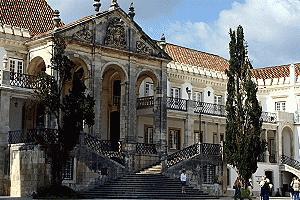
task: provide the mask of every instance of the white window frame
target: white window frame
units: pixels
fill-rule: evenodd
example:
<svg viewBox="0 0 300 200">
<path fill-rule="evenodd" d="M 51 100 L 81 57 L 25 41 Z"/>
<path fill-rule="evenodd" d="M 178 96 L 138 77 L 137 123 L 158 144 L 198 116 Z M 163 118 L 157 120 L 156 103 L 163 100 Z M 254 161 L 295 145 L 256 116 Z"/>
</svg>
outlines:
<svg viewBox="0 0 300 200">
<path fill-rule="evenodd" d="M 10 72 L 13 72 L 23 74 L 24 72 L 24 61 L 22 59 L 10 58 L 9 59 L 9 66 Z"/>
<path fill-rule="evenodd" d="M 147 96 L 153 96 L 154 91 L 153 86 L 154 88 L 154 84 L 150 82 L 145 82 L 145 89 L 144 94 L 145 98 Z"/>
<path fill-rule="evenodd" d="M 145 130 L 144 135 L 144 142 L 147 144 L 152 144 L 154 143 L 154 139 L 153 126 L 147 125 L 145 125 L 145 129 L 143 130 Z"/>
<path fill-rule="evenodd" d="M 278 101 L 276 102 L 275 103 L 275 111 L 286 111 L 286 101 Z"/>
<path fill-rule="evenodd" d="M 180 150 L 180 129 L 176 129 L 170 128 L 169 131 L 169 136 L 168 134 L 169 142 L 169 149 L 174 150 Z"/>
<path fill-rule="evenodd" d="M 203 102 L 203 92 L 202 92 L 197 91 L 193 92 L 193 100 L 196 101 Z"/>
<path fill-rule="evenodd" d="M 214 98 L 214 104 L 221 105 L 223 105 L 223 96 L 221 95 L 215 95 Z"/>
<path fill-rule="evenodd" d="M 178 87 L 172 87 L 171 90 L 171 97 L 174 98 L 181 98 L 181 89 Z"/>
</svg>

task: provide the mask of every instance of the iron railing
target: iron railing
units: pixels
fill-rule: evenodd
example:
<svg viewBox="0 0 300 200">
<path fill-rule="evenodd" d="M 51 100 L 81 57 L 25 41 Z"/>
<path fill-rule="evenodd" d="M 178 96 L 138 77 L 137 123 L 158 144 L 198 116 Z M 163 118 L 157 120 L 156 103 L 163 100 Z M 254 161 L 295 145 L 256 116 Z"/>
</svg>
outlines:
<svg viewBox="0 0 300 200">
<path fill-rule="evenodd" d="M 25 130 L 9 131 L 8 138 L 8 142 L 9 144 L 28 143 L 49 144 L 53 144 L 57 143 L 58 139 L 58 133 L 57 129 L 42 128 L 40 129 L 31 129 Z"/>
<path fill-rule="evenodd" d="M 287 156 L 283 155 L 281 157 L 281 164 L 285 164 L 290 166 L 298 170 L 300 170 L 300 162 L 297 160 L 295 160 Z"/>
<path fill-rule="evenodd" d="M 221 149 L 221 145 L 217 144 L 201 143 L 196 143 L 196 144 L 189 146 L 181 150 L 167 156 L 167 167 L 170 167 L 184 160 L 187 160 L 199 155 L 203 156 L 204 157 L 208 157 L 212 158 L 221 159 L 222 155 Z"/>
<path fill-rule="evenodd" d="M 262 112 L 261 117 L 261 118 L 263 121 L 264 122 L 272 123 L 276 123 L 277 119 L 277 117 L 276 113 L 264 112 Z"/>
<path fill-rule="evenodd" d="M 37 77 L 32 75 L 25 74 L 13 72 L 10 72 L 10 85 L 13 86 L 24 88 L 30 89 L 34 89 L 37 88 Z"/>
<path fill-rule="evenodd" d="M 157 154 L 156 145 L 154 144 L 138 143 L 136 145 L 136 153 L 141 154 Z"/>
<path fill-rule="evenodd" d="M 122 162 L 123 164 L 124 155 L 123 157 L 122 151 L 122 147 L 120 142 L 115 143 L 111 141 L 107 140 L 101 140 L 94 136 L 87 134 L 85 134 L 84 139 L 84 143 L 88 148 L 97 153 L 104 156 L 112 159 L 114 158 L 118 159 L 115 161 Z"/>
<path fill-rule="evenodd" d="M 173 110 L 183 111 L 187 111 L 187 101 L 186 99 L 176 98 L 171 97 L 167 97 L 167 108 Z"/>
<path fill-rule="evenodd" d="M 225 107 L 224 105 L 215 104 L 198 101 L 195 101 L 194 104 L 194 113 L 197 113 L 211 115 L 222 116 L 226 116 Z"/>
<path fill-rule="evenodd" d="M 121 97 L 119 96 L 113 96 L 113 106 L 120 106 L 120 101 Z"/>
<path fill-rule="evenodd" d="M 137 109 L 149 108 L 154 106 L 154 96 L 148 96 L 146 97 L 141 97 L 137 99 Z"/>
</svg>

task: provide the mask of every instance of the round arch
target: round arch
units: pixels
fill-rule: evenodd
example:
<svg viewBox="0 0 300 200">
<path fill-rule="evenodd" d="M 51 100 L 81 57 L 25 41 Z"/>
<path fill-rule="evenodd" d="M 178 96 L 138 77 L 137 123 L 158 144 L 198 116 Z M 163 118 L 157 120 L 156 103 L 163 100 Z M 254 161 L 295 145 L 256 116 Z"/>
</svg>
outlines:
<svg viewBox="0 0 300 200">
<path fill-rule="evenodd" d="M 289 157 L 293 157 L 294 153 L 293 152 L 293 132 L 291 128 L 292 127 L 286 126 L 282 129 L 282 154 L 287 156 Z"/>
<path fill-rule="evenodd" d="M 27 69 L 27 73 L 31 75 L 36 75 L 40 72 L 42 71 L 46 71 L 46 66 L 43 58 L 39 56 L 36 57 L 32 59 L 31 60 L 29 64 Z"/>
<path fill-rule="evenodd" d="M 158 76 L 153 72 L 149 70 L 143 70 L 137 74 L 136 79 L 137 77 L 136 82 L 136 88 L 135 86 L 137 96 L 139 96 L 140 88 L 141 85 L 145 79 L 150 78 L 152 80 L 154 88 L 154 92 L 155 90 L 155 89 L 158 85 L 159 81 Z"/>
<path fill-rule="evenodd" d="M 107 63 L 103 66 L 100 75 L 101 73 L 101 78 L 104 78 L 108 74 L 112 73 L 112 74 L 116 72 L 120 74 L 120 78 L 122 82 L 127 82 L 128 80 L 128 75 L 125 68 L 123 66 L 116 62 L 111 62 Z"/>
</svg>

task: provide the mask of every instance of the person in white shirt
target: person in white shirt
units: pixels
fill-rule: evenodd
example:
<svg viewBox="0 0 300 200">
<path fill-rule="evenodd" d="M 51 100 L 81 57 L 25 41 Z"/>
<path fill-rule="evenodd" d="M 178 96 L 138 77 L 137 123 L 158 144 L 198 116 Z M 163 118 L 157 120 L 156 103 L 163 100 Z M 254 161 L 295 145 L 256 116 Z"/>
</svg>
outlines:
<svg viewBox="0 0 300 200">
<path fill-rule="evenodd" d="M 182 170 L 181 177 L 180 175 L 180 179 L 182 186 L 182 193 L 186 193 L 185 189 L 187 176 L 186 177 L 185 170 Z"/>
</svg>

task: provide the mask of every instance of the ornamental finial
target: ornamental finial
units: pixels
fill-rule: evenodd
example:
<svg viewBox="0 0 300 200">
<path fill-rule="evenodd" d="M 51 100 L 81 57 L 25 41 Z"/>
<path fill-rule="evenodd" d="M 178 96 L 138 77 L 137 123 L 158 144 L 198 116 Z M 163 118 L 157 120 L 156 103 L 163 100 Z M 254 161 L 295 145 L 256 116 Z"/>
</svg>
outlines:
<svg viewBox="0 0 300 200">
<path fill-rule="evenodd" d="M 101 5 L 100 0 L 94 0 L 93 6 L 94 6 L 96 12 L 98 13 L 100 10 Z"/>
<path fill-rule="evenodd" d="M 129 15 L 131 19 L 132 21 L 135 15 L 135 10 L 133 4 L 133 2 L 130 4 L 128 16 Z"/>
<path fill-rule="evenodd" d="M 55 28 L 53 29 L 58 29 L 60 25 L 61 21 L 60 16 L 60 12 L 57 10 L 55 10 L 53 14 L 52 20 Z"/>
<path fill-rule="evenodd" d="M 110 6 L 109 10 L 113 10 L 119 7 L 118 2 L 117 4 L 117 0 L 112 0 L 111 2 L 111 6 Z"/>
</svg>

